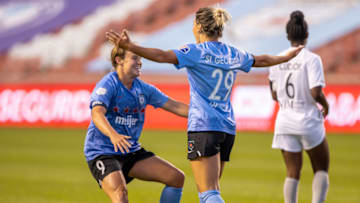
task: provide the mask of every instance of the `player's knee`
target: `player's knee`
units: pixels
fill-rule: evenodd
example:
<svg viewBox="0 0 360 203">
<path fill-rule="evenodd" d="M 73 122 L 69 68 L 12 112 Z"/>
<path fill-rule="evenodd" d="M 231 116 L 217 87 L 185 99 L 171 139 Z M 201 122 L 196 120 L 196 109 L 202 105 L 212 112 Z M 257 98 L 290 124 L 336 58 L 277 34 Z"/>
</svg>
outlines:
<svg viewBox="0 0 360 203">
<path fill-rule="evenodd" d="M 319 171 L 323 171 L 328 172 L 329 166 L 329 161 L 327 160 L 319 160 L 321 161 L 312 162 L 312 166 L 314 174 Z"/>
<path fill-rule="evenodd" d="M 176 177 L 177 180 L 176 181 L 179 187 L 183 187 L 185 179 L 185 174 L 181 171 L 180 170 L 177 174 L 177 179 Z"/>
<path fill-rule="evenodd" d="M 174 170 L 169 176 L 169 180 L 165 184 L 169 186 L 174 187 L 180 188 L 183 187 L 185 179 L 185 177 L 184 173 L 180 170 Z"/>
<path fill-rule="evenodd" d="M 328 167 L 329 169 L 328 165 L 324 165 L 326 164 L 322 165 L 314 166 L 313 169 L 314 174 L 319 171 L 323 171 L 328 172 Z"/>
<path fill-rule="evenodd" d="M 298 180 L 300 179 L 300 175 L 301 173 L 300 169 L 292 168 L 293 169 L 288 169 L 287 173 L 287 177 L 293 178 Z"/>
<path fill-rule="evenodd" d="M 113 203 L 128 203 L 128 195 L 127 188 L 125 187 L 120 187 L 116 188 L 113 192 L 112 198 L 111 198 Z"/>
</svg>

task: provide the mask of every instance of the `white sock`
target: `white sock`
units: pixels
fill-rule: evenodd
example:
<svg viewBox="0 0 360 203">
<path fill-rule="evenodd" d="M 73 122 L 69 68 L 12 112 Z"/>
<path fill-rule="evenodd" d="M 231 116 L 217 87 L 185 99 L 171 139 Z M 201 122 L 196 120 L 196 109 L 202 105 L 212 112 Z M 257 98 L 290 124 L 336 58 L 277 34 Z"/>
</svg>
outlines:
<svg viewBox="0 0 360 203">
<path fill-rule="evenodd" d="M 312 203 L 323 203 L 326 199 L 328 189 L 329 185 L 329 181 L 328 174 L 326 171 L 317 171 L 314 176 L 313 180 L 312 189 Z"/>
<path fill-rule="evenodd" d="M 298 185 L 299 181 L 296 179 L 287 177 L 285 180 L 284 185 L 284 191 L 283 189 L 284 195 L 284 202 L 287 203 L 297 203 L 298 199 L 297 201 L 298 194 L 297 196 L 298 190 Z"/>
</svg>

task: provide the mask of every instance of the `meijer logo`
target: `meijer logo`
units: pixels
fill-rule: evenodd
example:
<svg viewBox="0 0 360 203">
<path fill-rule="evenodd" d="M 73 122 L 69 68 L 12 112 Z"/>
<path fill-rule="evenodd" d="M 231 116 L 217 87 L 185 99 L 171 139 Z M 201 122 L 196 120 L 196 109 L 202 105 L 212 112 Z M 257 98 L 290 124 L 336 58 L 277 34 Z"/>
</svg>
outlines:
<svg viewBox="0 0 360 203">
<path fill-rule="evenodd" d="M 129 115 L 125 117 L 118 116 L 115 118 L 115 122 L 116 124 L 128 126 L 129 128 L 135 125 L 138 120 L 137 118 L 133 118 L 132 115 Z"/>
</svg>

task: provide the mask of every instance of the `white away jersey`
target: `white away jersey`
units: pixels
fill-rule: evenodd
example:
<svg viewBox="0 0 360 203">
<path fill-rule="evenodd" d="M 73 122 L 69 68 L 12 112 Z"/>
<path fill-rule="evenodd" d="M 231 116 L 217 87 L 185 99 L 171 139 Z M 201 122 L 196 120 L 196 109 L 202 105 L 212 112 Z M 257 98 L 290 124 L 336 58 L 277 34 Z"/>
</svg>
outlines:
<svg viewBox="0 0 360 203">
<path fill-rule="evenodd" d="M 275 134 L 287 134 L 302 135 L 318 133 L 323 134 L 324 132 L 323 117 L 321 112 L 317 106 L 316 102 L 311 95 L 311 88 L 318 86 L 324 87 L 325 83 L 322 62 L 319 56 L 304 48 L 297 56 L 288 62 L 270 68 L 269 80 L 273 83 L 273 90 L 277 92 L 277 97 L 280 108 L 276 119 L 275 130 Z"/>
</svg>

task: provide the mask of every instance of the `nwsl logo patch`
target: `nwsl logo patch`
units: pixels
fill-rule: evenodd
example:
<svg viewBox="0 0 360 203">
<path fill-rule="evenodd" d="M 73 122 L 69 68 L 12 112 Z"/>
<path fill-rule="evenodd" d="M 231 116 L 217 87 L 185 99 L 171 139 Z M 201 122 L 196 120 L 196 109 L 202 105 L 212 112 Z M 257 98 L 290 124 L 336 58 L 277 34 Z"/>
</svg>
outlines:
<svg viewBox="0 0 360 203">
<path fill-rule="evenodd" d="M 188 153 L 192 153 L 194 151 L 195 145 L 194 146 L 195 142 L 194 140 L 190 140 L 189 142 L 188 140 Z"/>
<path fill-rule="evenodd" d="M 185 54 L 187 54 L 190 50 L 190 48 L 186 45 L 184 45 L 184 46 L 180 48 L 180 51 Z"/>
<path fill-rule="evenodd" d="M 101 87 L 97 89 L 96 92 L 97 95 L 102 95 L 106 94 L 107 90 L 108 89 L 104 88 Z"/>
</svg>

